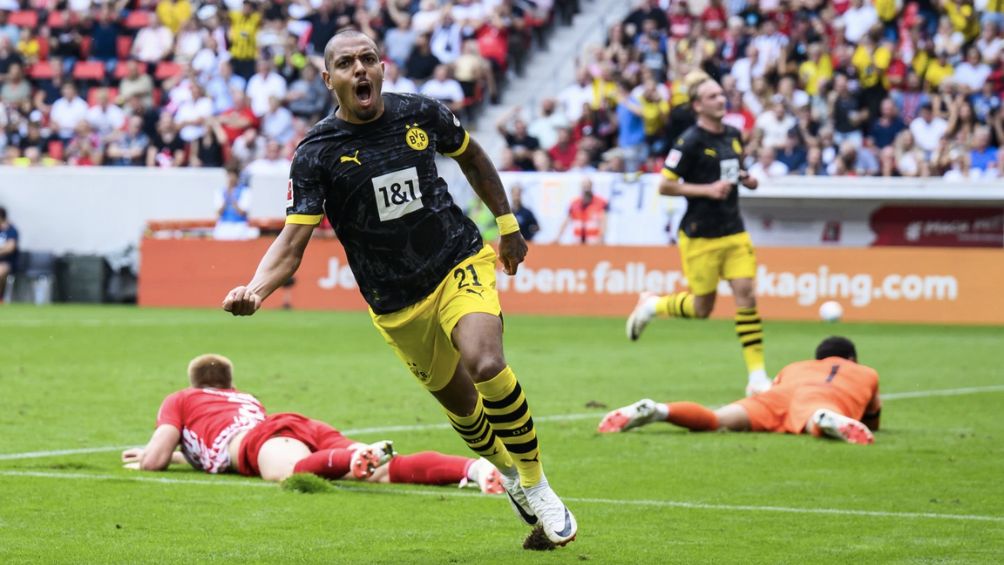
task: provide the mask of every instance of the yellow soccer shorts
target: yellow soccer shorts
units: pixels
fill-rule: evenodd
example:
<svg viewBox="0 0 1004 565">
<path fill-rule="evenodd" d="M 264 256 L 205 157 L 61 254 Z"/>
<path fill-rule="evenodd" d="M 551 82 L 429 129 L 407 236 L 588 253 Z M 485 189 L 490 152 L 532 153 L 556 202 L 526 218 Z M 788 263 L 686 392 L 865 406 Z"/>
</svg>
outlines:
<svg viewBox="0 0 1004 565">
<path fill-rule="evenodd" d="M 374 325 L 408 368 L 427 390 L 434 392 L 442 389 L 448 384 L 456 369 L 460 356 L 451 339 L 452 331 L 463 316 L 473 313 L 483 313 L 498 316 L 502 313 L 495 278 L 496 252 L 486 244 L 480 252 L 466 259 L 454 267 L 433 292 L 418 302 L 395 312 L 379 315 L 370 310 Z"/>
<path fill-rule="evenodd" d="M 678 243 L 683 268 L 691 293 L 698 296 L 710 294 L 716 291 L 720 279 L 730 280 L 755 277 L 757 265 L 753 245 L 748 233 L 744 232 L 717 238 L 690 238 L 680 231 Z"/>
</svg>

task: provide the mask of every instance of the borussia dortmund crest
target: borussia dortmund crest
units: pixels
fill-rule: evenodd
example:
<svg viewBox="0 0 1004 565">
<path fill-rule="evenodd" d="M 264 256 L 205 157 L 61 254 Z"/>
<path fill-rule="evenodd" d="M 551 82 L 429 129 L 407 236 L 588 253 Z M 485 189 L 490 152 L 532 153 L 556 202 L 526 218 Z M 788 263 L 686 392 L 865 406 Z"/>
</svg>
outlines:
<svg viewBox="0 0 1004 565">
<path fill-rule="evenodd" d="M 426 149 L 429 143 L 429 139 L 427 133 L 416 124 L 410 125 L 405 135 L 405 139 L 408 146 L 416 151 L 420 151 Z"/>
</svg>

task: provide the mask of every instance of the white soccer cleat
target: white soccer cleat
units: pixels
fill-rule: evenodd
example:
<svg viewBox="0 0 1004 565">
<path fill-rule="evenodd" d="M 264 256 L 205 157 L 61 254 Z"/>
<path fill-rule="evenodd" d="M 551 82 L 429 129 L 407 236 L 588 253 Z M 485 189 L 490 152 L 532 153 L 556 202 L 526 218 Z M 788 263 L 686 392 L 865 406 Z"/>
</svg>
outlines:
<svg viewBox="0 0 1004 565">
<path fill-rule="evenodd" d="M 480 458 L 472 462 L 468 470 L 469 479 L 465 477 L 460 483 L 461 488 L 467 486 L 471 481 L 479 487 L 482 493 L 487 494 L 500 494 L 506 492 L 501 479 L 502 475 L 489 461 L 483 458 Z"/>
<path fill-rule="evenodd" d="M 632 404 L 610 412 L 604 416 L 598 427 L 598 433 L 613 433 L 622 432 L 654 422 L 658 419 L 657 404 L 653 399 L 642 399 Z"/>
<path fill-rule="evenodd" d="M 376 469 L 390 461 L 395 454 L 393 447 L 393 442 L 389 440 L 384 440 L 371 444 L 358 444 L 352 448 L 354 452 L 350 460 L 350 471 L 353 477 L 360 480 L 364 480 L 373 475 Z"/>
<path fill-rule="evenodd" d="M 874 443 L 874 437 L 871 431 L 861 422 L 827 409 L 819 409 L 812 415 L 811 420 L 814 425 L 823 435 L 857 445 L 869 445 Z"/>
<path fill-rule="evenodd" d="M 748 383 L 745 390 L 746 397 L 750 397 L 767 391 L 772 387 L 773 382 L 762 369 L 749 374 Z"/>
<path fill-rule="evenodd" d="M 577 524 L 573 515 L 550 487 L 546 479 L 542 476 L 539 483 L 531 487 L 523 487 L 527 501 L 541 523 L 544 533 L 551 542 L 558 546 L 563 546 L 575 539 L 577 532 Z"/>
<path fill-rule="evenodd" d="M 524 491 L 520 484 L 519 477 L 511 478 L 501 473 L 501 483 L 513 510 L 522 521 L 527 525 L 534 526 L 539 522 L 536 514 L 531 507 Z"/>
<path fill-rule="evenodd" d="M 648 324 L 655 316 L 655 305 L 659 297 L 654 293 L 648 292 L 644 292 L 639 295 L 639 299 L 634 309 L 628 317 L 626 325 L 626 334 L 629 340 L 634 341 L 639 339 L 643 331 Z"/>
</svg>

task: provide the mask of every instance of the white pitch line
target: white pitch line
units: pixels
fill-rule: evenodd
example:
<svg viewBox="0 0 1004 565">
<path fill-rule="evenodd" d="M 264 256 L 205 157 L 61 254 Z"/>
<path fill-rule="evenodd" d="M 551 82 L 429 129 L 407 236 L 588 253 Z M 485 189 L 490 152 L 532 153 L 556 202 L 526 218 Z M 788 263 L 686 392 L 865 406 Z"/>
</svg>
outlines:
<svg viewBox="0 0 1004 565">
<path fill-rule="evenodd" d="M 736 511 L 760 513 L 814 514 L 906 519 L 924 519 L 1004 523 L 1004 516 L 918 512 L 898 512 L 844 509 L 715 504 L 655 499 L 617 499 L 578 497 L 564 497 L 567 502 L 621 506 L 636 506 L 721 511 Z M 274 484 L 261 481 L 185 479 L 162 477 L 130 477 L 118 475 L 7 470 L 0 472 L 0 476 L 92 480 L 108 480 L 165 484 L 211 486 L 228 486 L 268 488 L 275 488 Z M 396 489 L 380 490 L 335 484 L 339 490 L 368 494 L 376 493 L 398 495 L 432 496 L 439 497 L 447 496 L 473 499 L 492 500 L 493 497 L 442 489 Z"/>
<path fill-rule="evenodd" d="M 904 399 L 946 396 L 956 396 L 989 392 L 1004 392 L 1004 385 L 989 385 L 989 386 L 890 393 L 882 393 L 883 402 Z M 124 450 L 135 445 L 127 446 L 114 446 L 19 453 L 0 454 L 0 461 L 39 458 L 67 455 L 110 452 Z M 443 423 L 385 426 L 341 430 L 346 436 L 446 429 L 450 428 L 449 424 Z M 583 413 L 543 416 L 535 419 L 539 422 L 558 421 L 571 421 L 595 418 L 602 416 L 604 412 Z"/>
</svg>

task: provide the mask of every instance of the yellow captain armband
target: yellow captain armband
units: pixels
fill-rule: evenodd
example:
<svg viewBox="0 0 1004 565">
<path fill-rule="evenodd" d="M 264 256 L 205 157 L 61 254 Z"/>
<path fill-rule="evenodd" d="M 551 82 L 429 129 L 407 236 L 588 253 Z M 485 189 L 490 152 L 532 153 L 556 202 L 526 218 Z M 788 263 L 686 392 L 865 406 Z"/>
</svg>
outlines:
<svg viewBox="0 0 1004 565">
<path fill-rule="evenodd" d="M 516 217 L 511 213 L 495 218 L 501 236 L 512 234 L 519 231 L 519 226 Z"/>
</svg>

